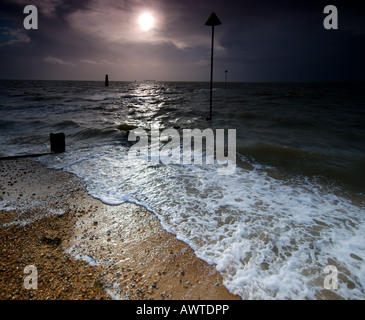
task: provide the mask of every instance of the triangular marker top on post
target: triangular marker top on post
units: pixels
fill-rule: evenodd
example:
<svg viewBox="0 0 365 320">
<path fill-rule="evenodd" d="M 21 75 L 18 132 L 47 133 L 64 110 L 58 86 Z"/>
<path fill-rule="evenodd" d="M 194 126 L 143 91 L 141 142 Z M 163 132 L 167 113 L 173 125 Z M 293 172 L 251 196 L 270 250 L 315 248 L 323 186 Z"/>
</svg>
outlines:
<svg viewBox="0 0 365 320">
<path fill-rule="evenodd" d="M 207 26 L 214 26 L 223 24 L 221 22 L 215 13 L 213 12 L 210 16 L 205 24 Z"/>
</svg>

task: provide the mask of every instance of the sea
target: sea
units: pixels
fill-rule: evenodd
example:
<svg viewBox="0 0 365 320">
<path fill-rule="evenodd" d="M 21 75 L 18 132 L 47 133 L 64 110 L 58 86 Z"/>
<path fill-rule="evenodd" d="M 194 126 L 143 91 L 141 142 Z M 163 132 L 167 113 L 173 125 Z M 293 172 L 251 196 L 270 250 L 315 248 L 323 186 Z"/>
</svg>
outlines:
<svg viewBox="0 0 365 320">
<path fill-rule="evenodd" d="M 222 275 L 228 291 L 247 299 L 365 299 L 365 83 L 215 83 L 213 91 L 212 120 L 208 120 L 210 103 L 210 85 L 204 82 L 165 82 L 153 81 L 111 82 L 107 88 L 99 81 L 31 81 L 1 80 L 0 85 L 0 157 L 50 152 L 50 133 L 64 132 L 66 139 L 66 153 L 38 156 L 34 159 L 51 168 L 62 169 L 83 179 L 90 195 L 112 206 L 128 202 L 143 206 L 158 217 L 164 229 L 189 245 L 198 257 L 215 266 Z M 128 153 L 135 142 L 128 140 L 131 130 L 138 127 L 150 133 L 153 126 L 159 125 L 160 131 L 173 128 L 182 136 L 183 129 L 211 129 L 215 134 L 218 129 L 236 130 L 236 169 L 230 174 L 218 175 L 219 163 L 185 164 L 152 163 L 149 158 L 129 158 Z"/>
</svg>

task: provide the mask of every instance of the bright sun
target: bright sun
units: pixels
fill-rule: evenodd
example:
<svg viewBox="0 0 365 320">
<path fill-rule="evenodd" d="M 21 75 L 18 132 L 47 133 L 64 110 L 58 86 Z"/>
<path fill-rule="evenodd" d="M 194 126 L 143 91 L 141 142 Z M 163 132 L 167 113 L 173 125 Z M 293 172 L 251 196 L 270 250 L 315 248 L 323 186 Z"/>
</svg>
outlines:
<svg viewBox="0 0 365 320">
<path fill-rule="evenodd" d="M 143 31 L 148 31 L 152 28 L 154 21 L 154 19 L 151 14 L 147 13 L 143 14 L 139 17 L 139 23 Z"/>
</svg>

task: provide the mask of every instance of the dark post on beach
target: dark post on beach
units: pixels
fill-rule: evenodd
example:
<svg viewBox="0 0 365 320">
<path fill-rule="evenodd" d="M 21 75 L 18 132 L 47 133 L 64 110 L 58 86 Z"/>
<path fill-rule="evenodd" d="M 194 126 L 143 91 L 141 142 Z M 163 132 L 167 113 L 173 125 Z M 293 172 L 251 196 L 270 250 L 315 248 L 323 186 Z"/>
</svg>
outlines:
<svg viewBox="0 0 365 320">
<path fill-rule="evenodd" d="M 109 86 L 109 82 L 108 75 L 107 73 L 105 76 L 105 86 Z"/>
<path fill-rule="evenodd" d="M 51 133 L 50 135 L 51 151 L 55 153 L 61 153 L 65 152 L 65 135 L 62 131 L 61 133 L 55 133 L 57 134 Z"/>
<path fill-rule="evenodd" d="M 212 120 L 212 101 L 213 81 L 213 61 L 214 41 L 214 27 L 222 24 L 221 22 L 215 13 L 213 12 L 210 16 L 205 24 L 207 26 L 212 26 L 212 35 L 211 54 L 211 70 L 210 89 L 210 117 L 208 118 L 205 119 L 207 120 Z"/>
</svg>

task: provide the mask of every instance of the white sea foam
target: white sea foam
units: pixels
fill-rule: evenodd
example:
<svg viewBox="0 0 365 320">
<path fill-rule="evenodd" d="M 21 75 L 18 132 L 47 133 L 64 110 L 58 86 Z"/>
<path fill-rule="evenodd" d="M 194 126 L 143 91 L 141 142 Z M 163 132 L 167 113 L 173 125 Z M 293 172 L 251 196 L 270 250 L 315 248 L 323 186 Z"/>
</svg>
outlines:
<svg viewBox="0 0 365 320">
<path fill-rule="evenodd" d="M 15 206 L 14 202 L 7 200 L 3 200 L 1 201 L 0 202 L 0 211 L 9 211 L 16 210 L 16 206 Z"/>
<path fill-rule="evenodd" d="M 141 205 L 154 212 L 159 218 L 164 228 L 191 246 L 199 257 L 211 264 L 215 264 L 224 277 L 224 283 L 230 291 L 248 299 L 307 299 L 326 298 L 327 291 L 322 286 L 326 275 L 323 270 L 326 265 L 333 264 L 339 269 L 339 289 L 333 292 L 344 299 L 365 299 L 365 238 L 365 211 L 344 197 L 339 196 L 316 183 L 302 178 L 284 181 L 271 178 L 263 168 L 258 166 L 253 170 L 237 169 L 235 174 L 217 177 L 216 167 L 209 165 L 151 165 L 144 161 L 129 162 L 126 148 L 118 144 L 76 150 L 69 149 L 67 153 L 54 157 L 50 155 L 39 160 L 53 168 L 62 168 L 83 178 L 90 194 L 108 204 L 131 202 Z"/>
</svg>

